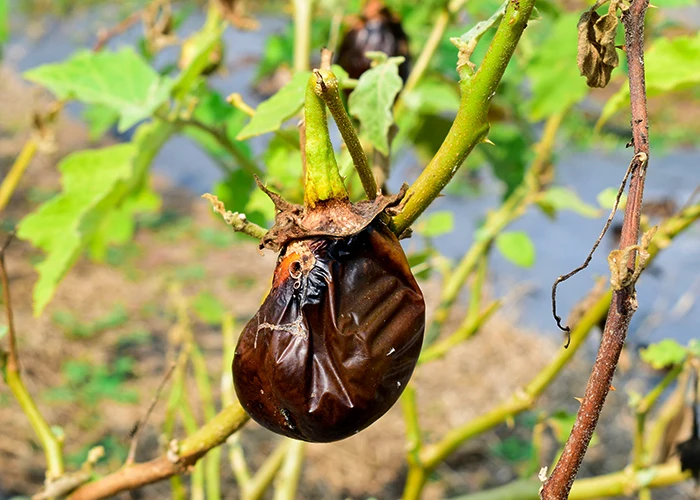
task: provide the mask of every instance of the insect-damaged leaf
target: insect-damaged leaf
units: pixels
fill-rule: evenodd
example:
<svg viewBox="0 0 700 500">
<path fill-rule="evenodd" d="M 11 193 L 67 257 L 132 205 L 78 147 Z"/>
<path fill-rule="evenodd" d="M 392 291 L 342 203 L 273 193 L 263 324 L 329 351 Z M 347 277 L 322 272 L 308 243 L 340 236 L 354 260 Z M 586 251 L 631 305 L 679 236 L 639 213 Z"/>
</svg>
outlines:
<svg viewBox="0 0 700 500">
<path fill-rule="evenodd" d="M 616 52 L 615 41 L 618 24 L 617 8 L 625 9 L 621 0 L 611 0 L 608 12 L 601 16 L 595 11 L 607 0 L 600 0 L 590 10 L 585 12 L 581 17 L 578 24 L 578 50 L 577 63 L 582 76 L 586 76 L 588 87 L 605 87 L 609 82 L 612 70 L 619 65 L 619 60 Z"/>
</svg>

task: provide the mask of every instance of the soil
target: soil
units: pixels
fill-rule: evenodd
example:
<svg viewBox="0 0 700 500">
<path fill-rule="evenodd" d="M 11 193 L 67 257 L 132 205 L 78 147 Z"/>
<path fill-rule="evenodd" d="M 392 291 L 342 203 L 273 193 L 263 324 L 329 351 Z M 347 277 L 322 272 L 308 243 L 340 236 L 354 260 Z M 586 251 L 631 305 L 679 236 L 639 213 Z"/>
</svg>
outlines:
<svg viewBox="0 0 700 500">
<path fill-rule="evenodd" d="M 276 257 L 269 251 L 260 254 L 251 239 L 232 237 L 222 220 L 213 215 L 208 203 L 193 194 L 171 186 L 164 178 L 154 178 L 153 183 L 163 199 L 163 214 L 155 223 L 141 225 L 134 242 L 112 252 L 108 263 L 96 263 L 82 257 L 68 273 L 46 311 L 37 319 L 31 315 L 31 295 L 36 276 L 32 264 L 41 254 L 24 241 L 14 241 L 7 256 L 24 380 L 48 422 L 63 429 L 66 455 L 72 468 L 78 467 L 90 447 L 101 442 L 109 454 L 97 467 L 100 474 L 119 468 L 134 423 L 142 417 L 174 355 L 177 341 L 171 291 L 174 283 L 180 284 L 184 297 L 193 302 L 202 291 L 212 294 L 236 317 L 239 327 L 253 315 L 268 288 Z M 511 302 L 472 339 L 451 351 L 445 358 L 419 368 L 413 379 L 417 393 L 420 423 L 426 442 L 434 442 L 449 430 L 493 408 L 525 384 L 562 348 L 559 342 L 517 327 L 517 307 Z M 307 445 L 299 499 L 400 498 L 405 472 L 406 437 L 399 404 L 373 426 L 354 437 L 337 443 Z M 469 441 L 438 468 L 425 489 L 424 499 L 438 499 L 494 486 L 514 480 L 527 464 L 503 458 L 503 443 L 529 440 L 534 412 Z M 43 454 L 27 421 L 5 385 L 0 385 L 0 498 L 34 494 L 42 488 L 45 464 Z M 2 219 L 3 230 L 9 228 L 60 187 L 56 163 L 69 152 L 91 146 L 84 126 L 64 114 L 60 117 L 53 151 L 40 153 L 32 162 Z M 29 133 L 32 109 L 46 109 L 49 103 L 39 98 L 9 70 L 0 68 L 0 170 L 4 177 Z M 611 393 L 599 431 L 600 444 L 590 449 L 581 476 L 618 471 L 628 463 L 633 425 L 624 389 Z M 113 370 L 121 358 L 133 360 L 131 372 L 119 386 L 122 395 L 134 390 L 139 400 L 131 404 L 104 397 L 86 400 L 87 392 L 73 388 L 73 401 L 55 400 L 56 388 L 65 387 L 67 362 L 83 362 Z M 574 396 L 582 395 L 591 360 L 582 351 L 541 399 L 536 412 L 578 408 Z M 215 389 L 223 368 L 228 370 L 229 360 L 223 360 L 220 328 L 191 313 L 195 337 L 205 355 Z M 241 440 L 251 469 L 255 471 L 280 439 L 251 422 L 241 431 Z M 166 404 L 162 400 L 152 415 L 141 440 L 136 460 L 148 460 L 163 452 L 164 443 L 160 436 Z M 67 313 L 84 326 L 113 315 L 121 307 L 127 319 L 81 337 L 64 319 Z M 239 497 L 228 461 L 224 457 L 221 474 L 225 499 Z M 169 495 L 168 481 L 135 492 L 137 498 L 163 498 Z M 439 280 L 421 283 L 431 312 L 441 289 Z M 200 425 L 204 421 L 191 376 L 186 387 Z M 691 490 L 685 486 L 656 493 L 654 498 L 678 498 Z M 551 435 L 546 435 L 544 459 L 548 464 L 557 449 Z M 448 332 L 460 322 L 458 316 L 445 327 Z M 593 334 L 588 354 L 595 345 Z"/>
</svg>

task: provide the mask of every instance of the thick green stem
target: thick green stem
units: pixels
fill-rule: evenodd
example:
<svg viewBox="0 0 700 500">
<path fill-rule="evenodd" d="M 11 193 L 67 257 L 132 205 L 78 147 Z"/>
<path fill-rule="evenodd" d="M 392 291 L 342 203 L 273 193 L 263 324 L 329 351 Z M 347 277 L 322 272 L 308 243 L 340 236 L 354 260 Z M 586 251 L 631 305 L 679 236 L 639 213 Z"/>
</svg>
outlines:
<svg viewBox="0 0 700 500">
<path fill-rule="evenodd" d="M 395 234 L 401 234 L 410 226 L 441 192 L 462 164 L 466 157 L 476 145 L 485 140 L 489 129 L 487 117 L 489 106 L 508 63 L 513 54 L 534 6 L 534 0 L 511 1 L 508 6 L 502 21 L 477 73 L 472 76 L 461 79 L 460 84 L 462 94 L 460 106 L 454 122 L 441 147 L 420 176 L 407 192 L 407 202 L 404 210 L 393 219 Z"/>
<path fill-rule="evenodd" d="M 317 80 L 315 90 L 318 96 L 322 98 L 330 111 L 336 123 L 354 163 L 364 189 L 369 199 L 375 199 L 377 195 L 377 184 L 354 127 L 346 111 L 338 90 L 338 81 L 335 75 L 329 70 L 314 70 Z"/>
<path fill-rule="evenodd" d="M 305 191 L 305 207 L 314 208 L 317 203 L 337 199 L 347 199 L 348 195 L 339 171 L 329 133 L 324 101 L 319 96 L 322 90 L 316 74 L 312 74 L 309 79 L 306 90 L 305 103 L 305 115 L 306 137 L 305 144 L 306 166 Z"/>
<path fill-rule="evenodd" d="M 274 500 L 295 500 L 297 490 L 301 475 L 305 448 L 305 442 L 301 441 L 291 441 L 282 467 L 277 477 L 275 492 L 273 496 Z"/>
</svg>

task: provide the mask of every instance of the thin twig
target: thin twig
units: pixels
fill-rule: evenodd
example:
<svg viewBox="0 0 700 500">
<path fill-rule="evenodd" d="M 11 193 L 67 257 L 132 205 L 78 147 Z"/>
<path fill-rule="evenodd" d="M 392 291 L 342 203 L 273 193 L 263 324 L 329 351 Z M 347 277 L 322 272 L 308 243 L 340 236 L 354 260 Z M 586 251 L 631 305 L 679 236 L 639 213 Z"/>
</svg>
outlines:
<svg viewBox="0 0 700 500">
<path fill-rule="evenodd" d="M 630 175 L 635 164 L 634 158 L 628 168 L 618 190 L 614 204 L 610 214 L 600 234 L 582 265 L 564 275 L 558 277 L 552 285 L 551 300 L 552 298 L 552 311 L 558 327 L 563 331 L 570 335 L 570 326 L 562 326 L 562 318 L 557 314 L 556 299 L 556 292 L 559 284 L 567 280 L 586 268 L 587 268 L 592 259 L 594 253 L 598 247 L 608 230 L 617 211 L 618 206 Z M 564 348 L 568 348 L 570 337 L 568 337 Z"/>
<path fill-rule="evenodd" d="M 145 415 L 136 424 L 127 458 L 125 464 L 128 466 L 134 463 L 136 451 L 139 439 L 143 429 L 160 398 L 161 393 L 177 365 L 174 361 L 167 370 L 160 383 Z"/>
<path fill-rule="evenodd" d="M 637 308 L 636 294 L 633 282 L 614 290 L 602 340 L 575 423 L 561 457 L 549 478 L 543 484 L 541 498 L 545 500 L 558 500 L 567 498 L 596 426 L 611 384 L 632 316 Z M 649 0 L 633 0 L 631 6 L 622 15 L 626 41 L 626 50 L 629 72 L 631 123 L 635 154 L 633 171 L 630 181 L 629 193 L 620 241 L 620 250 L 631 248 L 638 243 L 643 192 L 649 155 L 648 122 L 644 73 L 644 19 Z M 636 252 L 631 250 L 627 263 L 628 272 L 633 273 L 635 269 Z"/>
<path fill-rule="evenodd" d="M 2 287 L 3 301 L 5 308 L 7 322 L 8 336 L 8 352 L 6 369 L 15 372 L 19 372 L 19 360 L 17 352 L 16 335 L 14 324 L 13 310 L 11 302 L 11 297 L 10 293 L 9 280 L 6 268 L 5 257 L 6 251 L 10 244 L 13 240 L 15 235 L 14 229 L 6 238 L 0 250 L 0 276 Z"/>
<path fill-rule="evenodd" d="M 98 34 L 97 40 L 92 49 L 95 53 L 99 51 L 107 44 L 110 39 L 123 33 L 127 30 L 142 18 L 143 12 L 142 10 L 137 10 L 113 27 L 105 30 L 101 30 Z"/>
<path fill-rule="evenodd" d="M 244 233 L 257 239 L 262 239 L 267 232 L 267 230 L 248 220 L 244 213 L 233 212 L 227 211 L 223 203 L 214 195 L 206 193 L 201 197 L 208 200 L 212 205 L 213 209 L 223 217 L 227 224 L 231 226 L 236 231 Z"/>
</svg>

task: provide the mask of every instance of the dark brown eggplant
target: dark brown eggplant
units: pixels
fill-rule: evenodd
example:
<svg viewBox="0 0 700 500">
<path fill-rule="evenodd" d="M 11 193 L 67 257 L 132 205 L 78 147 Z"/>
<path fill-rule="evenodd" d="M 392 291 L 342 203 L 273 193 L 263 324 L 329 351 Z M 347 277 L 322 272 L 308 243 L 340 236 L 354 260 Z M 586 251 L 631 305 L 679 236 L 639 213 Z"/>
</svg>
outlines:
<svg viewBox="0 0 700 500">
<path fill-rule="evenodd" d="M 376 51 L 383 52 L 389 56 L 402 56 L 406 59 L 399 67 L 399 75 L 405 83 L 409 75 L 411 59 L 408 46 L 409 39 L 397 17 L 380 1 L 370 0 L 367 4 L 360 19 L 346 34 L 337 53 L 336 63 L 348 72 L 349 77 L 356 79 L 370 68 L 371 62 L 364 54 L 369 51 Z"/>
<path fill-rule="evenodd" d="M 296 239 L 284 244 L 279 256 L 270 293 L 257 313 L 247 325 L 239 339 L 233 362 L 233 372 L 236 392 L 243 407 L 255 421 L 274 432 L 305 441 L 318 442 L 336 441 L 353 435 L 376 421 L 392 407 L 408 383 L 420 353 L 425 325 L 425 306 L 423 296 L 396 237 L 378 217 L 355 234 L 347 237 L 315 237 Z"/>
</svg>

